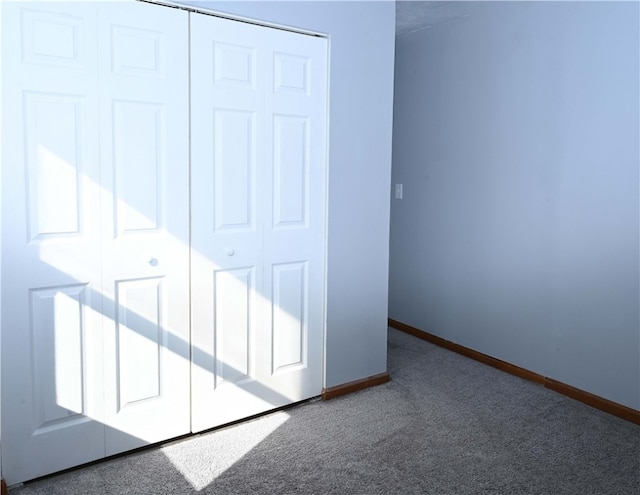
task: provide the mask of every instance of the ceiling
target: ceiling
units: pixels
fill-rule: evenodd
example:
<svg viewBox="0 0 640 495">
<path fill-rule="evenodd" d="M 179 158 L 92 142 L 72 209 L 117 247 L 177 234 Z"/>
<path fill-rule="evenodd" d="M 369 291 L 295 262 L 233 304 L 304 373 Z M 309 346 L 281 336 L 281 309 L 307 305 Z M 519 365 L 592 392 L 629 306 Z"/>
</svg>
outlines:
<svg viewBox="0 0 640 495">
<path fill-rule="evenodd" d="M 426 28 L 435 24 L 446 22 L 463 17 L 467 15 L 461 2 L 451 0 L 447 1 L 421 1 L 397 0 L 396 5 L 396 34 L 399 35 Z"/>
</svg>

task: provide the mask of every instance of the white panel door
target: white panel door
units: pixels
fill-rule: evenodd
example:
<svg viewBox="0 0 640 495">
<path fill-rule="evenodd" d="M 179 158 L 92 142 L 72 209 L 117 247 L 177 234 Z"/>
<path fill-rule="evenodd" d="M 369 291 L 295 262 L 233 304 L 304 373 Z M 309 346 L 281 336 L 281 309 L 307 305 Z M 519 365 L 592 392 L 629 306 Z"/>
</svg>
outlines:
<svg viewBox="0 0 640 495">
<path fill-rule="evenodd" d="M 189 432 L 188 167 L 188 13 L 141 3 L 24 3 L 4 5 L 3 26 L 3 50 L 3 78 L 2 249 L 2 439 L 3 473 L 10 484 Z"/>
<path fill-rule="evenodd" d="M 97 87 L 95 83 L 97 43 L 95 10 L 89 5 L 31 4 L 18 2 L 4 4 L 2 32 L 3 105 L 2 124 L 2 309 L 2 436 L 3 474 L 9 484 L 104 457 L 103 399 L 101 322 L 102 310 L 100 251 L 100 207 Z"/>
<path fill-rule="evenodd" d="M 98 13 L 100 110 L 101 181 L 103 192 L 102 224 L 103 230 L 103 311 L 104 317 L 106 455 L 113 454 L 188 433 L 190 429 L 189 284 L 189 166 L 188 12 L 136 2 L 124 5 L 116 2 L 100 4 Z"/>
<path fill-rule="evenodd" d="M 267 328 L 264 385 L 293 401 L 316 396 L 321 392 L 323 371 L 326 232 L 325 226 L 327 170 L 327 43 L 327 39 L 278 30 L 269 30 L 262 49 L 267 51 L 265 107 L 265 200 L 263 232 L 264 299 L 267 303 Z"/>
<path fill-rule="evenodd" d="M 192 431 L 198 431 L 311 397 L 321 393 L 324 322 L 324 269 L 325 235 L 327 44 L 323 39 L 193 13 L 191 18 L 192 240 Z"/>
<path fill-rule="evenodd" d="M 12 484 L 185 433 L 198 431 L 320 394 L 322 385 L 326 161 L 326 40 L 194 14 L 191 38 L 187 13 L 139 2 L 19 3 L 3 4 L 2 28 L 3 50 L 3 77 L 2 154 L 2 448 L 4 477 Z M 189 191 L 189 126 L 192 130 L 192 196 Z M 189 108 L 189 75 L 193 82 Z"/>
</svg>

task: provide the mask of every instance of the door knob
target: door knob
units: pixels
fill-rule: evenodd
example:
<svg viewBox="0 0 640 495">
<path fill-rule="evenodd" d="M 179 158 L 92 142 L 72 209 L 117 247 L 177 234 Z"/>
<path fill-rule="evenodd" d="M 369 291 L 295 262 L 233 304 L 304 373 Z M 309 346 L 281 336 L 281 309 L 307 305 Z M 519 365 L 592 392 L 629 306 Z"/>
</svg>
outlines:
<svg viewBox="0 0 640 495">
<path fill-rule="evenodd" d="M 235 250 L 232 248 L 227 248 L 226 250 L 226 254 L 229 256 L 233 256 L 235 254 Z"/>
<path fill-rule="evenodd" d="M 158 259 L 152 256 L 150 256 L 147 260 L 147 261 L 149 265 L 154 267 L 158 265 L 159 262 Z"/>
</svg>

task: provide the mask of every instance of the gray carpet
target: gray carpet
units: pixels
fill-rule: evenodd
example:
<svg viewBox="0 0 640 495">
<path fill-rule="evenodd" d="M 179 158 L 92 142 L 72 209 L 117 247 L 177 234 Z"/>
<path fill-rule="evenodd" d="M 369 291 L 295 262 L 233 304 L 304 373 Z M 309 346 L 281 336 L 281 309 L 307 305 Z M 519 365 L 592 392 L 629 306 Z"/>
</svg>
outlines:
<svg viewBox="0 0 640 495">
<path fill-rule="evenodd" d="M 455 354 L 392 329 L 389 333 L 389 359 L 390 383 L 330 401 L 311 402 L 227 428 L 136 453 L 35 482 L 10 490 L 10 495 L 134 494 L 139 495 L 188 494 L 510 494 L 640 495 L 640 427 L 597 410 L 543 388 Z"/>
</svg>

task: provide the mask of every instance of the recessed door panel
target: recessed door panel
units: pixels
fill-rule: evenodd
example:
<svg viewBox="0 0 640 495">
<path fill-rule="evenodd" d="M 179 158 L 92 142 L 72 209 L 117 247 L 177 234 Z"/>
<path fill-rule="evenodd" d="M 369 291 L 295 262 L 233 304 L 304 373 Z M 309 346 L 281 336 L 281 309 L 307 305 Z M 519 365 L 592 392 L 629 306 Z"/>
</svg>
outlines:
<svg viewBox="0 0 640 495">
<path fill-rule="evenodd" d="M 85 50 L 84 37 L 86 26 L 86 19 L 79 15 L 74 15 L 67 11 L 58 11 L 54 8 L 48 11 L 35 9 L 29 5 L 21 11 L 22 50 L 24 61 L 31 64 L 47 64 L 61 67 L 76 68 L 81 67 L 84 63 L 84 56 Z"/>
<path fill-rule="evenodd" d="M 34 361 L 34 384 L 36 401 L 34 405 L 35 429 L 34 434 L 38 434 L 52 428 L 64 427 L 66 423 L 85 420 L 85 382 L 84 357 L 85 353 L 83 336 L 86 331 L 84 312 L 86 301 L 86 285 L 73 285 L 52 288 L 34 289 L 30 290 L 32 356 Z"/>
<path fill-rule="evenodd" d="M 244 87 L 256 89 L 256 48 L 247 46 L 218 42 L 213 43 L 214 48 L 213 52 L 214 56 L 213 67 L 213 80 L 216 85 L 235 87 Z"/>
<path fill-rule="evenodd" d="M 165 134 L 164 127 L 165 123 L 163 105 L 148 102 L 114 101 L 112 109 L 113 115 L 113 164 L 114 168 L 116 235 L 132 232 L 158 229 L 163 224 L 161 216 L 163 211 L 163 169 L 166 165 L 163 143 Z"/>
<path fill-rule="evenodd" d="M 112 70 L 114 74 L 126 76 L 136 76 L 156 78 L 161 78 L 165 76 L 165 69 L 167 60 L 165 51 L 166 35 L 161 31 L 138 28 L 131 25 L 126 26 L 114 24 L 111 27 L 111 50 Z"/>
<path fill-rule="evenodd" d="M 308 325 L 308 291 L 307 268 L 306 263 L 293 262 L 274 265 L 272 269 L 272 279 L 273 283 L 271 312 L 272 316 L 272 372 L 284 371 L 288 367 L 305 365 L 306 344 Z"/>
<path fill-rule="evenodd" d="M 274 52 L 274 82 L 273 86 L 275 91 L 302 93 L 306 95 L 310 95 L 310 79 L 311 73 L 310 69 L 311 61 L 311 57 L 293 54 Z"/>
<path fill-rule="evenodd" d="M 163 278 L 152 278 L 150 279 L 118 281 L 116 285 L 116 302 L 118 313 L 116 324 L 118 387 L 118 410 L 122 409 L 142 401 L 156 398 L 160 395 L 161 373 L 161 364 L 160 359 L 162 346 L 166 344 L 166 336 L 163 330 L 163 319 L 166 303 L 163 291 Z"/>
<path fill-rule="evenodd" d="M 256 319 L 253 313 L 255 304 L 254 298 L 255 284 L 255 272 L 253 268 L 238 268 L 231 270 L 218 270 L 214 276 L 214 289 L 215 299 L 214 303 L 215 325 L 214 333 L 215 337 L 216 388 L 226 382 L 234 383 L 251 378 L 252 346 L 252 328 L 255 323 Z"/>
<path fill-rule="evenodd" d="M 309 145 L 310 138 L 308 117 L 304 117 L 281 115 L 274 115 L 273 128 L 274 151 L 273 156 L 273 206 L 274 228 L 306 227 L 308 216 L 310 150 Z"/>
<path fill-rule="evenodd" d="M 82 96 L 28 92 L 24 96 L 24 132 L 26 143 L 26 172 L 28 179 L 28 190 L 26 195 L 29 215 L 28 227 L 30 240 L 40 240 L 57 235 L 81 234 L 81 219 L 80 198 L 82 194 L 80 176 L 82 172 L 82 149 L 83 141 Z"/>
<path fill-rule="evenodd" d="M 255 228 L 256 188 L 256 116 L 254 112 L 214 109 L 213 125 L 214 129 L 213 149 L 214 153 L 214 187 L 215 229 L 242 230 Z"/>
</svg>

